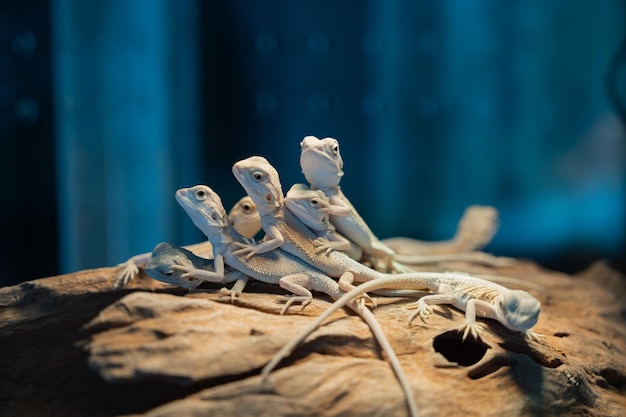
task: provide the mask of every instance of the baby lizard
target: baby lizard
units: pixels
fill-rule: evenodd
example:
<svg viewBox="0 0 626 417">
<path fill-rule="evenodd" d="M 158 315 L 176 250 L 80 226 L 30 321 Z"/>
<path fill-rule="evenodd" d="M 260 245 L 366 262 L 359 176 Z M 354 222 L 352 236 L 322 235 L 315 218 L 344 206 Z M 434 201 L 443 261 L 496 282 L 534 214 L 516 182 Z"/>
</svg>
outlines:
<svg viewBox="0 0 626 417">
<path fill-rule="evenodd" d="M 375 266 L 382 261 L 385 271 L 393 270 L 394 251 L 377 238 L 341 190 L 339 183 L 343 175 L 343 161 L 339 151 L 339 145 L 337 139 L 327 138 L 321 140 L 314 136 L 306 136 L 301 143 L 301 150 L 300 163 L 303 173 L 313 189 L 320 189 L 328 196 L 330 203 L 330 218 L 331 222 L 341 234 L 355 243 L 373 260 Z"/>
<path fill-rule="evenodd" d="M 493 207 L 483 206 L 469 206 L 459 224 L 455 239 L 441 242 L 424 242 L 403 238 L 387 239 L 379 241 L 341 190 L 339 183 L 343 174 L 343 161 L 340 153 L 338 140 L 331 138 L 318 139 L 314 136 L 307 136 L 302 141 L 300 163 L 304 174 L 312 189 L 323 190 L 331 202 L 330 220 L 337 230 L 349 239 L 357 243 L 372 260 L 375 268 L 380 269 L 378 260 L 385 260 L 385 271 L 408 272 L 405 268 L 393 262 L 394 259 L 402 263 L 415 264 L 451 261 L 465 261 L 481 263 L 489 265 L 506 265 L 512 262 L 507 258 L 498 258 L 488 254 L 476 251 L 490 242 L 498 227 L 498 213 Z M 411 248 L 399 254 L 397 249 L 407 248 Z"/>
<path fill-rule="evenodd" d="M 244 236 L 252 239 L 261 228 L 259 215 L 253 201 L 246 195 L 234 205 L 229 213 L 228 218 L 235 229 Z M 114 284 L 114 288 L 123 287 L 129 283 L 139 272 L 139 269 L 145 267 L 147 261 L 151 254 L 150 252 L 134 256 L 119 265 L 122 269 Z M 196 254 L 206 257 L 212 256 L 212 248 L 210 242 L 206 241 L 197 244 L 185 246 L 186 249 L 190 250 Z"/>
<path fill-rule="evenodd" d="M 214 264 L 213 260 L 200 257 L 185 248 L 173 246 L 166 242 L 162 242 L 155 247 L 145 266 L 146 274 L 152 278 L 157 280 L 193 291 L 206 280 L 190 276 L 184 276 L 184 272 L 172 267 L 174 265 L 182 265 L 208 271 L 214 271 Z M 247 282 L 248 277 L 238 271 L 225 266 L 224 279 L 219 280 L 220 283 L 236 282 L 231 289 L 223 288 L 221 292 L 230 296 L 233 303 L 235 298 L 241 294 Z"/>
<path fill-rule="evenodd" d="M 297 336 L 284 346 L 264 368 L 261 373 L 266 376 L 282 359 L 290 354 L 300 342 L 316 329 L 337 309 L 370 291 L 382 289 L 415 289 L 428 288 L 433 294 L 424 296 L 416 302 L 406 306 L 418 308 L 409 318 L 409 323 L 418 315 L 423 319 L 433 312 L 430 305 L 449 304 L 465 312 L 465 321 L 460 330 L 464 330 L 463 341 L 470 333 L 477 339 L 479 330 L 476 321 L 476 316 L 497 320 L 509 329 L 519 331 L 529 338 L 537 337 L 529 330 L 536 324 L 540 311 L 540 302 L 527 292 L 518 290 L 510 290 L 498 284 L 463 274 L 423 272 L 412 276 L 401 274 L 392 275 L 364 283 L 345 294 Z M 352 273 L 348 272 L 339 280 L 351 284 L 353 278 Z"/>
<path fill-rule="evenodd" d="M 355 245 L 343 237 L 337 234 L 333 225 L 329 222 L 328 209 L 329 201 L 325 194 L 319 190 L 312 190 L 303 184 L 294 184 L 285 196 L 284 203 L 290 211 L 319 237 L 313 241 L 317 248 L 316 252 L 324 252 L 328 255 L 332 249 L 341 251 L 352 250 Z M 490 265 L 508 265 L 513 262 L 510 258 L 496 257 L 487 253 L 475 251 L 470 252 L 454 253 L 410 254 L 412 255 L 396 253 L 396 260 L 414 265 L 419 264 L 452 261 L 465 261 Z M 403 272 L 413 272 L 409 268 L 394 262 L 394 269 Z M 421 242 L 425 245 L 431 244 L 436 246 L 441 242 Z M 346 252 L 352 259 L 361 259 L 356 257 Z M 410 241 L 414 243 L 421 241 Z"/>
<path fill-rule="evenodd" d="M 285 206 L 280 180 L 277 172 L 274 168 L 264 157 L 254 156 L 238 162 L 233 166 L 233 174 L 255 203 L 261 217 L 261 223 L 266 235 L 265 240 L 259 244 L 252 244 L 241 242 L 235 242 L 233 246 L 238 249 L 234 252 L 238 255 L 245 255 L 245 259 L 252 259 L 260 254 L 277 248 L 281 248 L 328 275 L 338 279 L 344 272 L 351 271 L 356 273 L 358 280 L 367 281 L 384 277 L 388 275 L 375 270 L 360 263 L 341 252 L 332 250 L 328 254 L 319 252 L 315 243 L 318 236 Z M 401 275 L 413 276 L 414 270 Z"/>
<path fill-rule="evenodd" d="M 236 243 L 241 243 L 242 238 L 232 227 L 228 221 L 219 196 L 207 186 L 198 185 L 190 188 L 179 189 L 176 193 L 176 199 L 198 228 L 207 236 L 213 247 L 215 267 L 215 272 L 196 269 L 187 265 L 173 265 L 172 268 L 184 271 L 183 277 L 210 278 L 212 282 L 219 282 L 219 278 L 224 276 L 224 262 L 244 274 L 260 281 L 277 285 L 297 295 L 288 298 L 280 314 L 284 314 L 292 303 L 299 302 L 304 306 L 311 302 L 312 294 L 309 289 L 325 293 L 335 299 L 339 298 L 344 292 L 334 280 L 297 258 L 281 250 L 268 251 L 249 259 L 242 255 L 237 255 L 233 249 Z M 348 301 L 347 305 L 358 314 L 369 326 L 381 347 L 386 354 L 404 392 L 411 415 L 417 417 L 417 411 L 411 390 L 397 357 L 373 314 L 359 301 Z"/>
</svg>

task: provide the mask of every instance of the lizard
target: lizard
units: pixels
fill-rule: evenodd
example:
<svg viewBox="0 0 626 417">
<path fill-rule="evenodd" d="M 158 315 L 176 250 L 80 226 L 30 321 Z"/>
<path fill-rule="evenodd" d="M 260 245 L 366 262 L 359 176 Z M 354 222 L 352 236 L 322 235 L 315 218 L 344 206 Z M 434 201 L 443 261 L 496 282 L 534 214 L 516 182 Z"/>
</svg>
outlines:
<svg viewBox="0 0 626 417">
<path fill-rule="evenodd" d="M 234 228 L 247 238 L 252 238 L 261 230 L 259 214 L 252 200 L 246 195 L 234 205 L 229 213 L 229 219 Z M 140 273 L 140 268 L 144 268 L 151 255 L 151 251 L 143 254 L 137 255 L 118 265 L 121 271 L 114 284 L 114 288 L 124 287 Z M 200 256 L 207 257 L 212 256 L 212 248 L 209 241 L 205 241 L 196 244 L 185 246 L 185 248 Z"/>
<path fill-rule="evenodd" d="M 299 259 L 281 250 L 270 250 L 249 259 L 235 250 L 237 244 L 245 240 L 228 222 L 220 197 L 206 185 L 198 185 L 190 188 L 183 188 L 176 191 L 175 198 L 194 223 L 207 237 L 212 244 L 214 257 L 214 271 L 199 270 L 188 265 L 173 265 L 172 268 L 183 271 L 182 278 L 195 277 L 203 279 L 207 277 L 217 283 L 224 274 L 224 263 L 246 275 L 260 281 L 272 284 L 276 284 L 296 295 L 291 297 L 283 297 L 279 299 L 287 301 L 280 314 L 284 314 L 292 303 L 300 302 L 303 308 L 313 300 L 311 290 L 322 292 L 334 299 L 339 298 L 344 292 L 336 281 Z M 371 311 L 365 307 L 365 302 L 361 300 L 344 304 L 356 312 L 367 323 L 379 344 L 387 356 L 405 395 L 408 407 L 412 416 L 417 416 L 417 408 L 408 382 L 397 357 L 380 326 Z"/>
<path fill-rule="evenodd" d="M 181 287 L 193 291 L 207 280 L 191 276 L 187 276 L 183 277 L 184 272 L 172 267 L 174 265 L 183 265 L 203 270 L 214 271 L 214 265 L 213 260 L 200 257 L 183 247 L 174 246 L 166 242 L 162 242 L 155 247 L 145 266 L 145 270 L 147 275 L 156 280 Z M 229 267 L 225 267 L 224 279 L 218 281 L 224 283 L 235 281 L 235 283 L 231 289 L 222 288 L 221 293 L 231 296 L 231 303 L 240 295 L 247 282 L 247 276 Z"/>
<path fill-rule="evenodd" d="M 431 305 L 450 304 L 465 312 L 465 322 L 459 330 L 463 332 L 462 341 L 470 334 L 477 339 L 481 330 L 476 323 L 476 316 L 496 320 L 511 330 L 522 332 L 525 338 L 538 340 L 538 336 L 529 330 L 537 323 L 540 310 L 540 302 L 529 293 L 519 290 L 510 290 L 498 284 L 463 274 L 425 272 L 415 276 L 407 276 L 403 274 L 395 274 L 363 283 L 349 291 L 336 301 L 323 313 L 297 336 L 290 340 L 262 370 L 262 375 L 267 376 L 276 365 L 293 351 L 297 345 L 322 324 L 334 311 L 363 294 L 380 289 L 417 289 L 428 288 L 432 293 L 421 298 L 416 302 L 407 305 L 406 308 L 416 308 L 409 318 L 409 323 L 418 316 L 425 320 L 433 311 Z M 354 277 L 351 272 L 347 272 L 339 279 L 350 285 Z"/>
<path fill-rule="evenodd" d="M 361 248 L 349 240 L 337 233 L 335 228 L 330 221 L 329 214 L 329 209 L 330 203 L 327 196 L 320 190 L 311 190 L 304 184 L 294 184 L 285 196 L 284 203 L 290 211 L 296 215 L 302 222 L 319 237 L 314 241 L 317 253 L 324 252 L 327 254 L 334 250 L 342 251 L 353 259 L 358 260 L 362 259 L 362 252 Z M 305 198 L 301 198 L 304 194 Z"/>
<path fill-rule="evenodd" d="M 463 217 L 454 240 L 441 242 L 424 242 L 403 238 L 378 240 L 371 230 L 342 191 L 339 184 L 343 174 L 343 160 L 340 153 L 338 140 L 331 138 L 318 139 L 314 136 L 306 136 L 301 143 L 300 164 L 304 174 L 312 189 L 320 189 L 326 193 L 331 203 L 331 221 L 338 231 L 358 244 L 370 258 L 374 258 L 374 268 L 381 269 L 376 259 L 381 257 L 386 261 L 383 271 L 410 272 L 394 261 L 409 264 L 417 264 L 450 261 L 468 261 L 490 265 L 506 265 L 511 263 L 511 258 L 498 258 L 486 253 L 475 251 L 490 242 L 498 227 L 498 214 L 495 208 L 487 206 L 470 206 Z M 404 253 L 398 253 L 398 249 L 411 248 L 410 252 L 404 249 Z M 372 249 L 365 249 L 371 244 Z"/>
<path fill-rule="evenodd" d="M 312 190 L 303 184 L 294 184 L 287 193 L 284 200 L 285 206 L 319 237 L 312 242 L 316 245 L 316 253 L 324 252 L 328 255 L 333 250 L 343 250 L 350 245 L 349 241 L 341 236 L 336 234 L 333 226 L 329 221 L 327 207 L 329 203 L 327 196 L 319 190 Z M 473 253 L 425 255 L 414 263 L 435 262 L 450 260 L 461 260 L 460 255 L 486 255 L 485 263 L 505 264 L 501 259 L 510 259 L 500 257 L 489 259 L 491 255 L 480 252 Z M 526 287 L 532 287 L 542 292 L 542 287 L 534 286 L 525 280 L 495 275 L 484 276 L 477 276 L 490 281 L 512 283 Z M 399 290 L 376 290 L 376 295 L 405 296 L 415 297 L 423 295 L 421 291 Z M 474 257 L 468 256 L 467 260 L 480 261 Z M 337 244 L 328 240 L 338 240 Z M 416 271 L 406 269 L 410 272 Z"/>
<path fill-rule="evenodd" d="M 395 257 L 395 252 L 377 238 L 351 203 L 343 193 L 339 184 L 344 174 L 343 169 L 343 161 L 339 149 L 338 140 L 331 138 L 326 138 L 321 140 L 314 136 L 306 136 L 301 142 L 300 164 L 305 178 L 310 184 L 312 189 L 322 190 L 328 197 L 330 202 L 329 212 L 331 222 L 340 233 L 360 247 L 366 256 L 371 259 L 376 267 L 382 261 L 385 271 L 393 270 L 393 261 Z"/>
<path fill-rule="evenodd" d="M 315 241 L 319 237 L 285 206 L 281 183 L 277 171 L 264 157 L 254 156 L 237 162 L 233 166 L 233 173 L 235 177 L 255 203 L 261 217 L 261 223 L 266 235 L 265 240 L 259 244 L 254 244 L 239 242 L 234 243 L 236 255 L 245 255 L 245 259 L 251 259 L 256 255 L 278 248 L 288 252 L 328 275 L 334 278 L 339 278 L 345 271 L 352 271 L 356 273 L 360 280 L 367 281 L 384 277 L 388 275 L 366 266 L 356 261 L 340 251 L 332 250 L 328 253 L 318 253 Z M 416 272 L 407 269 L 402 275 L 412 276 Z"/>
</svg>

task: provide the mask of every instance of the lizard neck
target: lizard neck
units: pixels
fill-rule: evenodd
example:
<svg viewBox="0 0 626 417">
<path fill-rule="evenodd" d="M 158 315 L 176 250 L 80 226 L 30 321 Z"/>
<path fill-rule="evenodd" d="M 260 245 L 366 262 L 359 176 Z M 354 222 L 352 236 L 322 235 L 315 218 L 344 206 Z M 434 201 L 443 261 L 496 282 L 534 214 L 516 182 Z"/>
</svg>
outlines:
<svg viewBox="0 0 626 417">
<path fill-rule="evenodd" d="M 233 241 L 233 232 L 235 232 L 231 225 L 221 227 L 212 227 L 207 230 L 203 230 L 208 239 L 213 247 L 213 254 L 223 254 L 225 250 Z"/>
</svg>

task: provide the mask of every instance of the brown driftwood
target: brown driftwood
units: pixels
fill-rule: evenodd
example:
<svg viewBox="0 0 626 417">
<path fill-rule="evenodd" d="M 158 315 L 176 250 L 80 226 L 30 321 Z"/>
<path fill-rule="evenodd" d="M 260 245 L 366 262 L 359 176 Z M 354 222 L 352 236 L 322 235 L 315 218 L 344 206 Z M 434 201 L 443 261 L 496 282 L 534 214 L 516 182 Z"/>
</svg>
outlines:
<svg viewBox="0 0 626 417">
<path fill-rule="evenodd" d="M 280 317 L 275 295 L 284 293 L 280 288 L 253 282 L 233 305 L 214 288 L 187 296 L 184 291 L 142 277 L 123 290 L 113 291 L 116 268 L 104 268 L 32 281 L 0 289 L 0 416 L 9 416 L 302 416 L 404 416 L 408 414 L 398 383 L 364 322 L 349 312 L 339 311 L 264 382 L 257 373 L 286 341 L 330 304 L 328 298 L 322 296 L 302 311 L 297 308 Z M 510 266 L 493 269 L 457 263 L 441 269 L 517 277 L 542 286 L 543 290 L 529 289 L 542 303 L 542 312 L 535 331 L 543 335 L 541 343 L 527 342 L 494 321 L 483 321 L 483 340 L 462 343 L 456 329 L 462 324 L 463 314 L 453 308 L 439 307 L 426 323 L 416 319 L 409 327 L 403 298 L 377 298 L 379 306 L 375 311 L 410 380 L 421 416 L 530 416 L 541 415 L 614 416 L 626 414 L 626 284 L 624 277 L 599 262 L 577 277 L 544 270 L 534 264 L 520 261 Z"/>
</svg>

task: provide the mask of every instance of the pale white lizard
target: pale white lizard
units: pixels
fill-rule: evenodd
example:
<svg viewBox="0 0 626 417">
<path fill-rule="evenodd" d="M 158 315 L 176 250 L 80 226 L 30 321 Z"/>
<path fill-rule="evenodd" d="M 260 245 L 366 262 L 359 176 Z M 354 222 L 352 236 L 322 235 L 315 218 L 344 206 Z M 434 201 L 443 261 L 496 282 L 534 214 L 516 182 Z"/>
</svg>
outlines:
<svg viewBox="0 0 626 417">
<path fill-rule="evenodd" d="M 211 241 L 213 248 L 215 271 L 200 270 L 186 265 L 173 265 L 172 268 L 184 271 L 183 278 L 194 277 L 218 282 L 224 275 L 224 263 L 246 275 L 260 281 L 278 285 L 296 295 L 286 298 L 286 303 L 281 312 L 282 315 L 293 302 L 300 302 L 304 308 L 313 298 L 309 289 L 322 292 L 336 299 L 345 293 L 336 281 L 299 259 L 282 250 L 270 250 L 249 259 L 233 249 L 245 240 L 233 229 L 228 221 L 219 196 L 207 186 L 199 185 L 190 188 L 181 189 L 176 192 L 176 199 L 195 224 Z M 345 303 L 366 322 L 383 350 L 386 354 L 404 392 L 411 415 L 417 417 L 417 410 L 409 384 L 401 368 L 399 361 L 376 319 L 360 300 Z"/>
<path fill-rule="evenodd" d="M 454 240 L 439 242 L 425 242 L 404 238 L 385 239 L 380 242 L 341 190 L 339 184 L 343 174 L 343 161 L 340 153 L 338 140 L 331 138 L 318 139 L 314 136 L 307 136 L 302 141 L 300 163 L 304 174 L 312 189 L 320 189 L 326 193 L 331 203 L 331 222 L 339 232 L 349 239 L 357 243 L 369 257 L 375 267 L 386 272 L 409 272 L 403 266 L 393 262 L 394 259 L 402 263 L 415 264 L 451 261 L 466 261 L 482 263 L 490 265 L 506 265 L 511 263 L 511 258 L 498 258 L 488 254 L 475 251 L 490 242 L 497 229 L 498 223 L 498 213 L 493 207 L 483 206 L 472 206 L 465 212 Z M 384 262 L 384 268 L 379 267 L 381 258 Z M 397 251 L 408 247 L 401 252 Z"/>
<path fill-rule="evenodd" d="M 166 242 L 162 242 L 155 247 L 145 266 L 145 270 L 147 275 L 156 280 L 187 289 L 191 292 L 204 282 L 205 280 L 191 276 L 182 276 L 186 273 L 171 266 L 182 265 L 196 269 L 214 271 L 214 264 L 213 260 L 200 257 L 183 247 L 173 246 Z M 219 280 L 220 283 L 236 282 L 231 289 L 222 288 L 221 292 L 231 296 L 231 303 L 243 290 L 247 282 L 247 276 L 227 266 L 225 266 L 224 278 Z"/>
<path fill-rule="evenodd" d="M 321 140 L 314 136 L 306 136 L 301 143 L 300 164 L 305 177 L 310 184 L 312 189 L 322 190 L 328 197 L 330 202 L 329 212 L 331 222 L 340 233 L 360 247 L 377 268 L 382 261 L 384 271 L 392 271 L 395 252 L 377 238 L 344 194 L 339 185 L 341 179 L 344 174 L 343 169 L 343 161 L 340 154 L 338 140 L 331 138 L 326 138 Z"/>
<path fill-rule="evenodd" d="M 335 228 L 330 221 L 329 210 L 330 203 L 327 196 L 320 190 L 312 190 L 303 184 L 294 184 L 285 196 L 284 203 L 290 211 L 296 215 L 302 222 L 318 236 L 314 241 L 317 253 L 324 252 L 327 254 L 334 249 L 345 253 L 353 259 L 360 260 L 362 256 L 362 249 L 349 240 L 337 233 Z"/>
<path fill-rule="evenodd" d="M 258 233 L 261 228 L 259 214 L 253 201 L 246 195 L 234 205 L 229 213 L 229 220 L 234 228 L 245 237 L 251 239 Z M 140 268 L 144 268 L 152 253 L 148 252 L 143 254 L 137 255 L 118 265 L 121 269 L 120 273 L 114 284 L 114 288 L 123 287 L 129 283 L 132 279 L 139 274 Z M 184 246 L 187 249 L 200 256 L 207 257 L 212 257 L 212 248 L 210 242 L 206 241 L 195 244 Z"/>
<path fill-rule="evenodd" d="M 265 240 L 259 244 L 236 242 L 233 247 L 239 248 L 234 252 L 238 255 L 245 255 L 247 259 L 252 259 L 257 255 L 279 247 L 332 277 L 339 278 L 345 271 L 355 271 L 358 275 L 358 279 L 367 281 L 383 277 L 387 275 L 366 266 L 352 259 L 344 253 L 333 250 L 326 254 L 318 253 L 315 241 L 319 237 L 285 206 L 279 177 L 277 172 L 274 168 L 264 157 L 254 156 L 235 163 L 233 167 L 233 174 L 256 204 L 258 210 L 261 217 L 261 223 L 266 235 Z M 406 272 L 410 276 L 414 271 Z"/>
<path fill-rule="evenodd" d="M 327 254 L 316 253 L 316 246 L 314 242 L 317 236 L 290 211 L 283 203 L 282 190 L 277 172 L 265 158 L 254 156 L 238 162 L 233 167 L 233 173 L 255 203 L 260 214 L 263 228 L 267 232 L 266 240 L 257 246 L 238 242 L 233 245 L 241 249 L 234 252 L 240 255 L 247 254 L 245 259 L 254 259 L 255 255 L 261 254 L 269 248 L 274 249 L 279 247 L 292 254 L 332 277 L 339 278 L 346 272 L 354 272 L 358 281 L 368 281 L 392 276 L 411 283 L 411 289 L 422 289 L 417 287 L 420 282 L 424 283 L 423 289 L 433 290 L 431 282 L 423 280 L 423 273 L 415 272 L 389 275 L 367 267 L 352 259 L 343 253 L 333 250 Z M 452 280 L 462 276 L 477 283 L 486 283 L 511 292 L 509 293 L 520 297 L 524 294 L 532 298 L 527 292 L 509 290 L 497 284 L 474 277 L 455 273 L 436 274 L 441 277 L 449 274 Z M 342 289 L 347 290 L 352 287 L 343 281 Z M 515 326 L 510 329 L 516 330 Z"/>
<path fill-rule="evenodd" d="M 332 250 L 342 250 L 349 246 L 347 239 L 337 235 L 334 228 L 328 219 L 328 199 L 324 193 L 319 190 L 312 190 L 302 184 L 295 184 L 286 194 L 284 201 L 286 207 L 319 237 L 312 242 L 316 245 L 316 253 L 325 252 L 327 256 Z M 448 260 L 455 261 L 463 260 L 462 255 L 469 255 L 466 260 L 479 263 L 480 259 L 470 255 L 486 255 L 484 263 L 495 264 L 505 264 L 501 257 L 493 257 L 494 261 L 488 258 L 492 255 L 480 252 L 469 252 L 458 254 L 439 254 L 425 255 L 414 263 L 437 262 Z M 527 287 L 543 290 L 524 280 L 508 277 L 493 275 L 481 276 L 479 278 L 497 282 L 512 283 Z M 424 293 L 404 290 L 379 290 L 375 293 L 379 295 L 402 296 L 415 297 Z M 408 272 L 416 272 L 405 267 Z M 327 239 L 338 240 L 332 242 Z"/>
<path fill-rule="evenodd" d="M 282 359 L 290 354 L 300 342 L 321 325 L 333 312 L 364 294 L 378 289 L 417 289 L 428 288 L 433 294 L 427 295 L 417 301 L 405 306 L 409 308 L 414 307 L 418 309 L 409 317 L 409 324 L 417 315 L 424 319 L 433 312 L 431 305 L 449 304 L 465 312 L 465 322 L 459 330 L 463 332 L 463 341 L 470 333 L 475 338 L 479 337 L 480 328 L 476 325 L 476 316 L 497 320 L 509 329 L 522 332 L 525 337 L 532 339 L 538 337 L 529 330 L 537 323 L 540 310 L 540 302 L 527 292 L 519 290 L 510 290 L 498 284 L 463 274 L 423 272 L 412 276 L 404 274 L 391 275 L 364 283 L 354 288 L 339 299 L 312 323 L 283 347 L 263 369 L 262 374 L 267 375 Z M 350 286 L 354 277 L 352 273 L 348 272 L 339 280 Z"/>
</svg>

